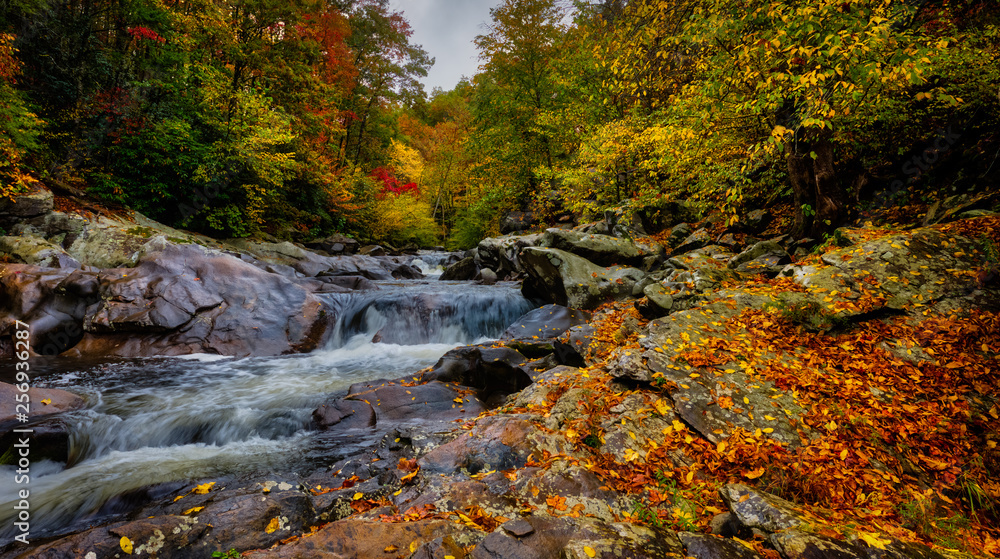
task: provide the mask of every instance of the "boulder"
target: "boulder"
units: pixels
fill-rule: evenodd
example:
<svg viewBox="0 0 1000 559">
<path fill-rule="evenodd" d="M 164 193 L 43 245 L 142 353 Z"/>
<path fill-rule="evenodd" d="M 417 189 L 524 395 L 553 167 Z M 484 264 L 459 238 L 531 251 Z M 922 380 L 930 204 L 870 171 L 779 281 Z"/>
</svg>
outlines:
<svg viewBox="0 0 1000 559">
<path fill-rule="evenodd" d="M 588 324 L 591 317 L 591 313 L 554 304 L 548 304 L 528 312 L 506 329 L 500 339 L 506 340 L 526 338 L 553 338 L 562 334 L 574 326 Z"/>
<path fill-rule="evenodd" d="M 449 421 L 474 418 L 486 408 L 475 396 L 439 381 L 432 381 L 427 383 L 411 386 L 389 383 L 361 392 L 353 393 L 346 397 L 345 406 L 349 401 L 366 403 L 374 411 L 376 425 L 383 426 L 388 424 L 415 420 L 426 421 Z"/>
<path fill-rule="evenodd" d="M 649 255 L 643 251 L 630 239 L 618 238 L 606 235 L 590 234 L 570 230 L 554 229 L 547 229 L 536 246 L 559 249 L 577 255 L 601 266 L 622 265 L 638 266 L 642 264 L 644 258 Z"/>
<path fill-rule="evenodd" d="M 502 221 L 500 227 L 500 233 L 505 234 L 516 233 L 526 231 L 531 228 L 534 221 L 534 216 L 533 212 L 527 211 L 512 211 L 505 216 Z"/>
<path fill-rule="evenodd" d="M 84 336 L 84 323 L 88 307 L 100 301 L 100 282 L 96 273 L 62 268 L 41 268 L 32 266 L 11 264 L 0 266 L 0 341 L 0 353 L 13 356 L 13 346 L 10 342 L 16 319 L 31 325 L 30 349 L 38 355 L 56 355 L 76 345 Z"/>
<path fill-rule="evenodd" d="M 43 215 L 54 210 L 54 196 L 50 190 L 43 188 L 37 188 L 27 192 L 15 194 L 13 200 L 5 197 L 0 197 L 0 225 L 7 224 L 12 224 L 25 219 Z"/>
<path fill-rule="evenodd" d="M 662 316 L 669 313 L 673 306 L 673 299 L 668 289 L 662 283 L 654 283 L 646 286 L 643 290 L 643 294 L 647 299 L 649 306 L 649 316 L 653 317 Z"/>
<path fill-rule="evenodd" d="M 378 257 L 387 255 L 386 249 L 379 245 L 367 245 L 358 249 L 358 254 L 368 256 L 373 256 Z"/>
<path fill-rule="evenodd" d="M 479 273 L 479 281 L 484 285 L 494 285 L 498 280 L 497 274 L 489 268 L 482 268 Z"/>
<path fill-rule="evenodd" d="M 525 248 L 521 257 L 527 277 L 522 284 L 522 293 L 528 298 L 581 309 L 592 309 L 607 301 L 625 299 L 631 297 L 633 285 L 646 276 L 642 271 L 634 268 L 606 268 L 598 266 L 585 259 L 561 250 L 549 248 Z"/>
<path fill-rule="evenodd" d="M 26 414 L 29 420 L 33 420 L 52 415 L 80 409 L 85 406 L 85 401 L 80 396 L 64 390 L 32 387 L 29 386 L 26 393 L 29 401 L 29 412 Z M 19 423 L 15 417 L 14 408 L 15 397 L 24 394 L 18 387 L 21 383 L 11 384 L 0 382 L 0 397 L 2 401 L 11 403 L 11 405 L 3 407 L 0 416 L 0 431 L 5 432 L 11 427 Z"/>
<path fill-rule="evenodd" d="M 535 235 L 511 236 L 497 237 L 484 239 L 480 242 L 477 248 L 481 267 L 489 268 L 495 272 L 499 278 L 506 278 L 520 275 L 524 270 L 519 258 L 520 254 L 523 248 L 536 246 L 541 237 L 540 233 Z"/>
<path fill-rule="evenodd" d="M 679 247 L 685 239 L 691 235 L 693 231 L 690 225 L 686 223 L 680 223 L 672 228 L 666 240 L 666 245 L 671 248 Z"/>
<path fill-rule="evenodd" d="M 81 268 L 81 264 L 58 245 L 53 244 L 42 238 L 34 236 L 0 236 L 0 254 L 7 254 L 16 262 L 42 267 L 63 268 Z"/>
<path fill-rule="evenodd" d="M 706 229 L 699 229 L 682 240 L 674 250 L 674 254 L 681 254 L 702 248 L 712 243 L 711 233 Z"/>
<path fill-rule="evenodd" d="M 11 264 L 0 278 L 0 288 L 10 294 L 8 306 L 0 311 L 32 324 L 36 352 L 59 353 L 71 348 L 77 356 L 112 356 L 127 357 L 173 355 L 202 352 L 241 356 L 279 354 L 313 349 L 320 343 L 329 325 L 327 305 L 309 290 L 288 278 L 267 272 L 231 256 L 195 245 L 177 245 L 161 240 L 157 250 L 149 250 L 135 268 L 105 270 L 99 273 L 31 268 L 15 270 Z"/>
<path fill-rule="evenodd" d="M 305 247 L 316 250 L 321 250 L 331 255 L 353 254 L 357 252 L 360 244 L 357 240 L 340 234 L 335 234 L 325 238 L 305 243 Z"/>
<path fill-rule="evenodd" d="M 438 279 L 445 281 L 463 281 L 473 279 L 479 271 L 478 265 L 475 259 L 471 257 L 466 257 L 446 268 Z"/>
<path fill-rule="evenodd" d="M 532 383 L 530 373 L 522 366 L 528 361 L 523 355 L 512 349 L 502 347 L 496 348 L 484 346 L 463 346 L 447 352 L 429 371 L 422 373 L 419 378 L 421 382 L 438 381 L 455 383 L 475 389 L 480 400 L 492 408 L 501 403 L 506 396 L 521 390 Z"/>
</svg>

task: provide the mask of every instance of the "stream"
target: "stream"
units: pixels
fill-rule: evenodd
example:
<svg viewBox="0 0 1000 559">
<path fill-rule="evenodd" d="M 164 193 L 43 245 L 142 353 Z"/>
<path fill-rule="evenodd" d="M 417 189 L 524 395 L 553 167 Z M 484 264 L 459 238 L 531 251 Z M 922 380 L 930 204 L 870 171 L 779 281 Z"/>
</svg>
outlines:
<svg viewBox="0 0 1000 559">
<path fill-rule="evenodd" d="M 185 483 L 198 479 L 266 472 L 270 475 L 306 473 L 364 449 L 380 437 L 374 431 L 359 433 L 318 432 L 310 429 L 312 412 L 333 393 L 345 393 L 350 384 L 377 379 L 395 379 L 434 364 L 442 354 L 454 347 L 497 338 L 503 330 L 532 307 L 515 285 L 482 286 L 466 282 L 442 282 L 431 276 L 427 279 L 377 282 L 379 290 L 324 295 L 337 310 L 333 337 L 327 347 L 306 354 L 240 359 L 203 354 L 180 357 L 136 359 L 86 364 L 57 359 L 34 364 L 34 386 L 66 389 L 85 397 L 87 408 L 61 416 L 70 426 L 69 462 L 65 464 L 48 461 L 31 463 L 32 539 L 71 532 L 107 520 L 136 506 L 124 495 L 156 484 Z M 12 525 L 16 489 L 25 487 L 0 483 L 0 542 L 13 538 Z M 15 466 L 2 466 L 0 477 L 13 480 Z M 433 256 L 424 260 L 432 272 Z"/>
</svg>

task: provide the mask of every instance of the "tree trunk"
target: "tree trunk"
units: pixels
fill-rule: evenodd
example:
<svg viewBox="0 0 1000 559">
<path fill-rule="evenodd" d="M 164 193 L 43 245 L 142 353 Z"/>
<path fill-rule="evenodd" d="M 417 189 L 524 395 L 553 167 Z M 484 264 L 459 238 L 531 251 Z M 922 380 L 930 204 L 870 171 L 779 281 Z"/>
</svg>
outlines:
<svg viewBox="0 0 1000 559">
<path fill-rule="evenodd" d="M 831 232 L 839 223 L 845 203 L 844 193 L 836 176 L 834 166 L 833 146 L 829 139 L 828 131 L 823 131 L 813 146 L 813 150 L 817 157 L 812 161 L 815 180 L 815 215 L 810 233 L 813 237 L 819 239 L 823 234 Z"/>
<path fill-rule="evenodd" d="M 815 180 L 813 174 L 812 167 L 807 155 L 805 156 L 789 151 L 786 160 L 788 173 L 793 189 L 795 216 L 793 227 L 790 233 L 794 238 L 803 238 L 810 227 L 812 220 L 811 216 L 807 216 L 803 210 L 803 206 L 812 202 Z"/>
</svg>

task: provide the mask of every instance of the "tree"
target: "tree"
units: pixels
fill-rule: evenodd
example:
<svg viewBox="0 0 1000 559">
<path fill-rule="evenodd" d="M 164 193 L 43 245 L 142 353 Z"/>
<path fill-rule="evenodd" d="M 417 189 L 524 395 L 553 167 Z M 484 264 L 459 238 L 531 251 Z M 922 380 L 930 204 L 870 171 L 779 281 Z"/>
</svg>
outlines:
<svg viewBox="0 0 1000 559">
<path fill-rule="evenodd" d="M 473 103 L 474 124 L 473 149 L 483 154 L 482 159 L 493 162 L 484 168 L 485 174 L 514 183 L 522 196 L 540 187 L 535 168 L 551 169 L 559 148 L 553 144 L 550 131 L 541 125 L 539 116 L 561 102 L 554 88 L 552 62 L 557 55 L 561 39 L 564 33 L 560 23 L 565 13 L 553 0 L 532 0 L 526 1 L 506 0 L 491 11 L 492 22 L 488 33 L 477 37 L 475 41 L 482 61 L 481 70 L 474 80 L 476 87 Z"/>
</svg>

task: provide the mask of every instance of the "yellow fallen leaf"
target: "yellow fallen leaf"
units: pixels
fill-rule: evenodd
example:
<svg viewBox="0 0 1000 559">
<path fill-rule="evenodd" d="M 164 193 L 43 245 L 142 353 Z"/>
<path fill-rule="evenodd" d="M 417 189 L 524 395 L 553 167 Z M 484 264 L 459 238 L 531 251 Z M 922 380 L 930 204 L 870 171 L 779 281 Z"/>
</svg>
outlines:
<svg viewBox="0 0 1000 559">
<path fill-rule="evenodd" d="M 356 492 L 353 497 L 353 500 L 359 500 L 364 497 L 363 493 L 359 492 Z"/>
<path fill-rule="evenodd" d="M 202 506 L 197 506 L 199 507 L 194 507 L 184 511 L 182 514 L 185 515 L 189 515 L 189 514 L 197 512 L 204 509 L 204 507 Z"/>
<path fill-rule="evenodd" d="M 42 400 L 41 399 L 41 403 L 44 405 L 48 405 L 51 404 L 51 399 L 47 398 Z"/>
<path fill-rule="evenodd" d="M 270 534 L 276 531 L 280 528 L 280 521 L 278 517 L 274 517 L 269 523 L 265 529 L 266 533 Z"/>
<path fill-rule="evenodd" d="M 763 466 L 753 470 L 742 474 L 747 478 L 752 480 L 760 477 L 764 473 L 765 469 Z"/>
<path fill-rule="evenodd" d="M 752 544 L 739 538 L 735 537 L 733 537 L 733 539 L 749 549 L 753 551 L 756 551 Z M 746 496 L 749 497 L 749 495 Z"/>
<path fill-rule="evenodd" d="M 592 558 L 597 556 L 596 555 L 596 551 L 592 548 L 588 546 L 584 546 L 584 551 L 587 556 Z"/>
<path fill-rule="evenodd" d="M 457 397 L 453 399 L 453 401 L 460 404 L 464 403 L 464 402 L 463 398 L 459 397 Z"/>
<path fill-rule="evenodd" d="M 416 551 L 419 545 L 419 541 L 415 540 L 409 545 L 409 549 L 411 553 L 417 552 Z"/>
<path fill-rule="evenodd" d="M 654 409 L 661 415 L 665 415 L 669 412 L 671 408 L 661 399 L 657 399 L 653 404 Z"/>
<path fill-rule="evenodd" d="M 193 489 L 193 493 L 198 494 L 207 494 L 215 484 L 217 482 L 210 482 L 197 486 Z"/>
<path fill-rule="evenodd" d="M 892 543 L 890 539 L 882 540 L 877 535 L 870 533 L 862 532 L 858 532 L 858 537 L 872 547 L 882 550 L 886 550 L 886 544 Z"/>
<path fill-rule="evenodd" d="M 384 552 L 389 553 L 390 553 L 394 552 L 398 550 L 398 547 L 394 545 L 390 545 L 385 548 L 384 547 Z"/>
<path fill-rule="evenodd" d="M 133 548 L 133 543 L 127 536 L 122 536 L 120 540 L 120 546 L 123 551 L 128 554 L 132 554 Z"/>
</svg>

